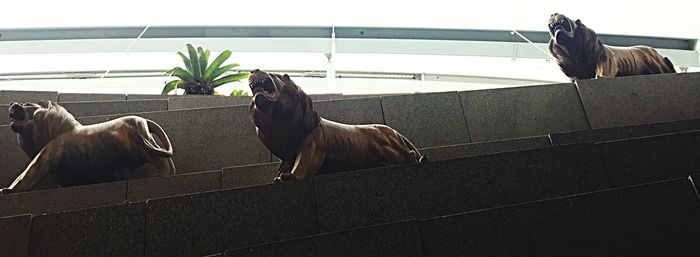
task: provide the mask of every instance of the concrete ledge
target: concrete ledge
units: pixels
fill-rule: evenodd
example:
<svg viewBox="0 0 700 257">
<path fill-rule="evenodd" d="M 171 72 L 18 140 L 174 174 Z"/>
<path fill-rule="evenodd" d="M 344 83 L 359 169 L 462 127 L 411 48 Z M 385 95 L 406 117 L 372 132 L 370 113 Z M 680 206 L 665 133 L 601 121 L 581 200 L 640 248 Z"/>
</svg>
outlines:
<svg viewBox="0 0 700 257">
<path fill-rule="evenodd" d="M 421 193 L 417 187 L 420 183 L 416 177 L 419 169 L 416 165 L 404 165 L 370 169 L 314 176 L 315 195 L 318 212 L 318 220 L 321 232 L 340 231 L 359 227 L 392 222 L 414 218 L 416 215 L 419 203 L 417 194 Z"/>
<path fill-rule="evenodd" d="M 159 99 L 167 99 L 172 96 L 167 95 L 163 95 L 147 94 L 127 94 L 126 97 L 127 100 L 140 100 Z"/>
<path fill-rule="evenodd" d="M 163 111 L 168 110 L 168 100 L 133 100 L 129 101 L 105 101 L 83 102 L 69 102 L 59 103 L 75 117 L 82 117 L 117 114 L 125 114 L 156 111 Z"/>
<path fill-rule="evenodd" d="M 120 101 L 127 100 L 126 94 L 108 94 L 86 93 L 59 93 L 58 98 L 58 102 L 75 102 L 98 101 Z"/>
<path fill-rule="evenodd" d="M 472 142 L 480 142 L 525 137 L 546 135 L 550 133 L 589 129 L 589 126 L 574 84 L 573 83 L 535 86 L 469 91 L 460 92 L 460 97 L 467 125 Z"/>
<path fill-rule="evenodd" d="M 143 256 L 145 227 L 144 220 L 145 203 L 132 203 L 134 204 L 119 205 L 100 208 L 50 214 L 33 217 L 32 222 L 31 242 L 29 250 L 30 256 L 52 256 L 56 257 L 93 256 Z"/>
<path fill-rule="evenodd" d="M 486 142 L 455 145 L 435 147 L 419 149 L 421 153 L 428 156 L 431 161 L 435 161 L 453 159 L 506 152 L 548 147 L 551 146 L 549 139 L 545 136 L 541 136 L 539 137 L 533 137 L 512 139 Z"/>
<path fill-rule="evenodd" d="M 397 223 L 368 227 L 336 233 L 318 235 L 280 242 L 235 250 L 226 251 L 225 257 L 258 257 L 266 256 L 311 257 L 341 256 L 348 257 L 384 256 L 423 257 L 422 252 L 420 236 L 415 220 Z"/>
<path fill-rule="evenodd" d="M 546 256 L 682 256 L 700 251 L 700 246 L 697 242 L 700 220 L 700 209 L 694 192 L 687 178 L 659 183 L 606 191 L 480 211 L 432 219 L 422 222 L 420 228 L 423 239 L 424 256 L 519 256 L 525 253 Z"/>
<path fill-rule="evenodd" d="M 370 98 L 362 98 L 343 100 L 319 101 L 314 101 L 313 105 L 321 117 L 330 120 L 347 124 L 384 124 L 384 120 L 380 98 L 376 97 Z"/>
<path fill-rule="evenodd" d="M 277 167 L 281 164 L 278 162 L 268 163 L 248 165 L 224 168 L 222 174 L 222 189 L 237 188 L 260 185 L 271 184 L 273 183 L 273 179 L 277 176 Z"/>
<path fill-rule="evenodd" d="M 0 168 L 0 189 L 10 185 L 24 170 L 30 161 L 29 157 L 22 150 L 17 140 L 17 134 L 11 131 L 10 126 L 0 126 L 0 152 L 0 162 L 2 165 Z"/>
<path fill-rule="evenodd" d="M 673 133 L 684 132 L 696 130 L 700 130 L 700 119 L 694 119 L 692 120 L 687 120 L 635 125 L 618 127 L 576 131 L 550 134 L 549 136 L 553 145 L 563 145 L 590 142 L 600 142 L 651 136 Z"/>
<path fill-rule="evenodd" d="M 444 93 L 431 93 L 408 95 L 402 95 L 381 97 L 381 101 L 385 120 L 387 125 L 395 129 L 405 136 L 415 145 L 420 148 L 467 143 L 469 143 L 469 135 L 460 102 L 459 97 L 457 92 L 448 92 Z"/>
<path fill-rule="evenodd" d="M 42 190 L 10 194 L 0 196 L 0 217 L 14 215 L 30 213 L 35 215 L 87 208 L 91 208 L 124 203 L 126 199 L 126 181 L 115 182 L 53 189 Z"/>
<path fill-rule="evenodd" d="M 611 79 L 603 79 L 581 80 L 577 82 L 578 88 L 584 108 L 592 128 L 598 128 L 615 127 L 668 121 L 692 119 L 700 119 L 700 80 L 700 73 L 680 73 L 678 74 L 664 74 L 622 77 Z"/>
<path fill-rule="evenodd" d="M 173 176 L 169 176 L 154 178 L 129 180 L 127 183 L 127 200 L 133 202 L 163 197 L 204 192 L 221 189 L 221 170 L 213 171 L 193 173 Z"/>
<path fill-rule="evenodd" d="M 146 247 L 145 256 L 201 256 L 223 252 L 227 249 L 246 247 L 258 244 L 305 236 L 318 233 L 316 210 L 313 195 L 313 185 L 309 183 L 280 184 L 261 186 L 150 200 L 146 203 Z"/>
<path fill-rule="evenodd" d="M 596 144 L 610 179 L 611 186 L 624 186 L 645 183 L 667 179 L 685 177 L 700 171 L 700 131 L 688 132 L 608 142 Z"/>
<path fill-rule="evenodd" d="M 12 257 L 27 257 L 28 255 L 27 249 L 29 245 L 31 226 L 31 215 L 23 215 L 17 216 L 0 218 L 0 250 L 3 256 Z"/>
<path fill-rule="evenodd" d="M 184 97 L 174 97 L 169 99 L 170 104 L 169 107 L 170 110 L 177 110 L 199 108 L 219 107 L 228 106 L 244 105 L 248 106 L 251 101 L 251 96 L 186 96 Z"/>
<path fill-rule="evenodd" d="M 8 105 L 13 102 L 37 102 L 43 100 L 58 101 L 58 93 L 51 91 L 16 91 L 0 90 L 0 105 Z"/>
</svg>

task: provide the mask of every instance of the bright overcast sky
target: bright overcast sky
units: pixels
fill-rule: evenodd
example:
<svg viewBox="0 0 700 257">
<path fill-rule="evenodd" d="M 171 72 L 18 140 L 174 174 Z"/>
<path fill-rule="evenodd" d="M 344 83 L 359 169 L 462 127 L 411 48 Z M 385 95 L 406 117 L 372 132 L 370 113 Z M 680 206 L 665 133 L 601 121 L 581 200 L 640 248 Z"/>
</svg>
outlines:
<svg viewBox="0 0 700 257">
<path fill-rule="evenodd" d="M 558 12 L 580 19 L 588 26 L 600 33 L 655 36 L 696 38 L 700 37 L 700 0 L 671 1 L 647 0 L 613 0 L 599 1 L 581 0 L 577 1 L 563 0 L 530 1 L 514 0 L 500 1 L 496 0 L 476 1 L 452 0 L 364 0 L 342 1 L 318 0 L 246 1 L 224 0 L 181 1 L 141 0 L 99 1 L 91 0 L 35 0 L 15 1 L 7 0 L 2 3 L 2 14 L 0 18 L 0 28 L 122 26 L 169 25 L 290 25 L 408 27 L 492 29 L 546 30 L 546 21 L 551 13 Z"/>
</svg>

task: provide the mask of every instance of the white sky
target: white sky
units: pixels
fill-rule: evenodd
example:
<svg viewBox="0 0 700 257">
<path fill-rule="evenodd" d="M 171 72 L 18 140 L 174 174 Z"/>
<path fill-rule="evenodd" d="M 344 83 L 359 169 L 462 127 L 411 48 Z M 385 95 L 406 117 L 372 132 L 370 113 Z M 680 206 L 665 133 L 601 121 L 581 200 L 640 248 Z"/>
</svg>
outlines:
<svg viewBox="0 0 700 257">
<path fill-rule="evenodd" d="M 286 25 L 409 27 L 444 28 L 495 29 L 546 30 L 546 23 L 550 13 L 559 12 L 581 20 L 599 33 L 696 38 L 700 37 L 700 1 L 694 0 L 671 1 L 647 0 L 617 0 L 595 1 L 547 0 L 533 1 L 511 0 L 504 1 L 492 0 L 483 1 L 437 0 L 364 0 L 342 1 L 316 0 L 289 0 L 275 1 L 267 0 L 245 1 L 221 0 L 189 1 L 137 0 L 102 1 L 88 0 L 35 0 L 15 1 L 7 0 L 2 3 L 2 14 L 0 18 L 0 28 L 120 26 L 170 25 Z"/>
</svg>

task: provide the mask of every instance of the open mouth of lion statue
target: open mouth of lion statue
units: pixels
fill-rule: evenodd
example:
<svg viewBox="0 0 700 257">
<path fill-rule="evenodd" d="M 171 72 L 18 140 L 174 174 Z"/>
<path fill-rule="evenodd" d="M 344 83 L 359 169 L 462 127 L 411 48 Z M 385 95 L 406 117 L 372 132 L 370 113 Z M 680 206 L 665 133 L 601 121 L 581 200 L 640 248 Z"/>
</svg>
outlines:
<svg viewBox="0 0 700 257">
<path fill-rule="evenodd" d="M 258 70 L 251 72 L 251 76 L 249 78 L 249 84 L 252 94 L 253 92 L 254 103 L 257 108 L 261 110 L 267 109 L 272 102 L 277 102 L 279 89 L 277 87 L 278 82 L 275 81 L 277 78 L 264 72 L 261 72 Z"/>
<path fill-rule="evenodd" d="M 549 28 L 551 34 L 559 45 L 570 41 L 574 37 L 572 20 L 563 15 L 558 14 L 554 14 L 550 19 Z"/>
<path fill-rule="evenodd" d="M 9 110 L 10 126 L 13 132 L 21 133 L 27 121 L 32 119 L 34 112 L 42 106 L 32 103 L 26 103 L 22 104 L 14 102 L 10 104 Z"/>
</svg>

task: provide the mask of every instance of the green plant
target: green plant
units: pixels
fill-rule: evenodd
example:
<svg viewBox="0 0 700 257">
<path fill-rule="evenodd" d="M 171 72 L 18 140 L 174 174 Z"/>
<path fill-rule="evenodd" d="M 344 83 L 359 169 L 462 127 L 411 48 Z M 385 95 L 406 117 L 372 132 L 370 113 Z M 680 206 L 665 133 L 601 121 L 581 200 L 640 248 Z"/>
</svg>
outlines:
<svg viewBox="0 0 700 257">
<path fill-rule="evenodd" d="M 231 55 L 231 50 L 225 50 L 213 61 L 210 64 L 208 60 L 211 52 L 200 47 L 194 48 L 191 44 L 187 44 L 189 58 L 179 51 L 178 54 L 182 59 L 186 68 L 176 67 L 168 71 L 167 73 L 180 79 L 168 82 L 164 87 L 161 94 L 167 94 L 171 91 L 180 88 L 184 90 L 186 94 L 198 94 L 213 95 L 215 88 L 224 84 L 241 80 L 247 78 L 249 74 L 240 72 L 220 77 L 225 73 L 240 65 L 235 63 L 226 65 L 222 67 L 222 65 Z"/>
<path fill-rule="evenodd" d="M 231 96 L 249 96 L 248 92 L 247 92 L 243 90 L 233 90 L 230 95 Z"/>
</svg>

